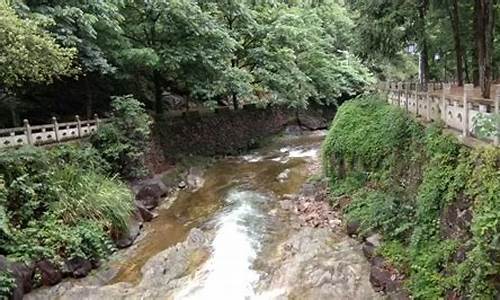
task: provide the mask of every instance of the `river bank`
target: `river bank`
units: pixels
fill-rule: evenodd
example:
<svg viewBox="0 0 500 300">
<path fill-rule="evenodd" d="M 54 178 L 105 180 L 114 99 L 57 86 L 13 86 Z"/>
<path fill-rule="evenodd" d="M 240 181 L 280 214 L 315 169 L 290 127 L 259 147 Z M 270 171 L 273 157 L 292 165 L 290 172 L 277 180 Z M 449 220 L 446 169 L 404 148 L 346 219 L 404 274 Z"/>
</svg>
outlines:
<svg viewBox="0 0 500 300">
<path fill-rule="evenodd" d="M 145 229 L 145 234 L 135 245 L 112 258 L 108 264 L 86 279 L 67 281 L 56 286 L 35 291 L 25 299 L 95 299 L 99 298 L 114 299 L 166 298 L 171 299 L 245 299 L 280 299 L 284 298 L 319 299 L 329 299 L 336 297 L 355 299 L 373 299 L 378 297 L 369 284 L 369 264 L 363 256 L 360 244 L 346 236 L 341 231 L 342 221 L 332 212 L 309 211 L 314 200 L 320 203 L 325 199 L 312 199 L 316 194 L 315 184 L 308 183 L 307 179 L 320 172 L 319 147 L 324 136 L 324 132 L 298 136 L 284 136 L 271 145 L 247 155 L 227 158 L 215 163 L 203 174 L 203 183 L 197 190 L 181 191 L 158 211 L 158 216 Z"/>
</svg>

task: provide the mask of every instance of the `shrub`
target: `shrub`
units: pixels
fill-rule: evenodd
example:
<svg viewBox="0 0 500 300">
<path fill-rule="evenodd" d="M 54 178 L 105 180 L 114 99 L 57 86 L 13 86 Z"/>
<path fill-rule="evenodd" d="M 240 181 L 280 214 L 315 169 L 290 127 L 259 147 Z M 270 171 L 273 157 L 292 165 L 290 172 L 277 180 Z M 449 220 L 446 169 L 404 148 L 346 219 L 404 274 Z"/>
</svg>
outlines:
<svg viewBox="0 0 500 300">
<path fill-rule="evenodd" d="M 324 165 L 328 175 L 342 177 L 359 167 L 364 172 L 369 172 L 377 170 L 387 157 L 404 151 L 417 139 L 420 132 L 420 126 L 415 122 L 407 118 L 404 112 L 384 104 L 378 95 L 364 96 L 343 104 L 338 111 L 322 147 L 322 155 L 325 163 Z"/>
<path fill-rule="evenodd" d="M 91 144 L 83 143 L 79 145 L 69 144 L 61 144 L 54 147 L 48 151 L 51 161 L 54 161 L 58 165 L 64 166 L 65 165 L 73 165 L 79 168 L 79 169 L 91 171 L 100 174 L 108 174 L 112 172 L 111 167 L 109 164 Z"/>
<path fill-rule="evenodd" d="M 471 150 L 461 146 L 454 136 L 444 134 L 438 124 L 425 130 L 398 108 L 387 105 L 375 95 L 344 104 L 339 111 L 323 145 L 323 160 L 327 174 L 332 177 L 331 183 L 334 194 L 349 193 L 353 200 L 345 209 L 346 218 L 360 222 L 362 232 L 379 231 L 384 234 L 384 243 L 379 252 L 408 275 L 407 286 L 416 299 L 442 299 L 449 290 L 459 291 L 463 296 L 475 299 L 493 299 L 498 292 L 495 288 L 495 281 L 500 275 L 499 251 L 500 247 L 500 149 L 492 147 Z M 467 234 L 451 238 L 443 234 L 441 224 L 444 211 L 455 202 L 464 199 L 471 204 L 473 218 Z M 452 260 L 460 244 L 468 249 L 465 261 L 459 263 Z"/>
<path fill-rule="evenodd" d="M 47 259 L 60 263 L 73 257 L 94 258 L 104 257 L 112 250 L 108 232 L 112 229 L 122 229 L 126 227 L 133 207 L 133 197 L 127 186 L 115 177 L 110 177 L 108 165 L 94 148 L 87 145 L 62 145 L 48 149 L 27 147 L 16 150 L 9 149 L 0 152 L 0 239 L 0 253 L 16 260 L 31 261 Z"/>
<path fill-rule="evenodd" d="M 34 220 L 29 222 L 28 226 L 22 229 L 15 229 L 11 239 L 3 246 L 8 252 L 10 257 L 16 260 L 28 262 L 46 258 L 56 263 L 61 264 L 67 259 L 76 257 L 97 259 L 104 257 L 112 251 L 112 245 L 102 225 L 98 223 L 86 221 L 82 221 L 76 224 L 69 225 L 52 215 L 47 215 L 39 220 Z"/>
<path fill-rule="evenodd" d="M 113 171 L 118 173 L 125 178 L 136 178 L 146 175 L 146 170 L 144 164 L 145 149 L 147 149 L 150 136 L 150 127 L 152 123 L 144 108 L 144 104 L 136 100 L 131 96 L 124 96 L 120 97 L 114 97 L 111 104 L 113 109 L 113 117 L 110 122 L 103 125 L 98 132 L 92 139 L 92 143 L 102 156 L 110 165 Z"/>
<path fill-rule="evenodd" d="M 58 198 L 51 182 L 51 175 L 56 166 L 52 164 L 46 151 L 29 147 L 25 147 L 18 150 L 8 150 L 0 151 L 0 175 L 4 180 L 5 192 L 5 198 L 4 209 L 7 210 L 11 223 L 15 226 L 24 226 L 27 222 L 31 220 L 47 209 L 49 204 Z"/>
</svg>

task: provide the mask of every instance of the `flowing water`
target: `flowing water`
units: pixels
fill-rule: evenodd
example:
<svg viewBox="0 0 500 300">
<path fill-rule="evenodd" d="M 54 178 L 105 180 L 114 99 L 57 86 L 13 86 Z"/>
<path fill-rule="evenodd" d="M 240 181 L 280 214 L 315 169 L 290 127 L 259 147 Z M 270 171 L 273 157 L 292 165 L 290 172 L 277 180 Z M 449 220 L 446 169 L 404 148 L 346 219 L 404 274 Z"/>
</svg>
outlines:
<svg viewBox="0 0 500 300">
<path fill-rule="evenodd" d="M 266 232 L 265 224 L 267 212 L 277 205 L 276 200 L 283 195 L 296 193 L 307 177 L 307 160 L 316 158 L 322 134 L 295 137 L 289 137 L 283 141 L 288 146 L 274 145 L 245 156 L 222 160 L 207 170 L 204 176 L 205 182 L 202 188 L 195 192 L 182 192 L 171 207 L 159 211 L 159 217 L 147 226 L 148 235 L 137 244 L 132 257 L 118 262 L 120 270 L 108 284 L 123 282 L 138 283 L 141 278 L 141 269 L 148 259 L 163 250 L 184 240 L 191 228 L 200 226 L 209 227 L 216 227 L 216 236 L 214 240 L 214 255 L 207 264 L 213 264 L 215 256 L 224 251 L 228 253 L 245 251 L 248 257 L 242 261 L 248 265 L 258 250 L 260 240 Z M 276 178 L 289 169 L 288 179 L 280 181 Z M 223 271 L 215 268 L 216 275 Z M 233 259 L 239 261 L 241 257 Z"/>
<path fill-rule="evenodd" d="M 280 208 L 279 200 L 297 193 L 318 165 L 318 152 L 322 134 L 281 138 L 277 143 L 248 155 L 221 160 L 207 169 L 204 175 L 205 184 L 195 192 L 184 191 L 180 193 L 170 207 L 159 211 L 159 216 L 146 226 L 146 235 L 123 256 L 114 259 L 110 264 L 118 271 L 105 286 L 67 288 L 78 292 L 64 294 L 61 298 L 71 299 L 76 297 L 93 299 L 112 298 L 154 299 L 274 299 L 283 294 L 283 290 L 289 283 L 272 284 L 276 281 L 273 273 L 280 274 L 279 266 L 269 262 L 275 260 L 286 266 L 276 249 L 289 237 L 292 227 L 286 220 L 289 213 Z M 150 280 L 159 276 L 145 278 L 149 268 L 158 264 L 155 260 L 166 265 L 167 259 L 161 257 L 162 251 L 186 239 L 190 229 L 198 227 L 209 236 L 209 251 L 186 255 L 187 266 L 170 279 L 168 289 L 166 279 L 158 279 L 160 283 L 154 283 Z M 176 265 L 170 264 L 163 269 L 163 275 Z M 348 251 L 355 252 L 353 246 L 347 243 Z M 355 264 L 362 263 L 356 253 Z M 345 254 L 341 253 L 339 260 L 344 260 Z M 305 297 L 313 300 L 324 297 Z M 331 262 L 328 268 L 332 268 L 335 262 Z M 296 278 L 299 284 L 302 278 Z"/>
</svg>

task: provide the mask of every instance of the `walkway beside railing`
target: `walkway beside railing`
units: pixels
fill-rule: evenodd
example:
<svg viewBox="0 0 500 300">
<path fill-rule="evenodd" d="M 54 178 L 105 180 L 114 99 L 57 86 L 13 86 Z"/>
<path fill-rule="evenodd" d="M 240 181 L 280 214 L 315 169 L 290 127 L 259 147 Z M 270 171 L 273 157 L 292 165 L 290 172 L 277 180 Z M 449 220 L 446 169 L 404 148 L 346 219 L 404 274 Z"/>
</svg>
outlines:
<svg viewBox="0 0 500 300">
<path fill-rule="evenodd" d="M 456 91 L 452 92 L 450 84 L 446 83 L 434 84 L 430 85 L 427 91 L 421 91 L 418 85 L 407 83 L 385 83 L 381 85 L 381 89 L 388 92 L 388 99 L 389 103 L 396 105 L 415 115 L 426 121 L 436 121 L 441 120 L 449 128 L 460 132 L 463 138 L 480 138 L 475 125 L 476 120 L 480 117 L 490 118 L 495 116 L 498 121 L 500 110 L 500 85 L 493 86 L 492 90 L 496 92 L 494 99 L 486 99 L 477 97 L 472 84 L 466 84 L 461 95 L 457 95 Z M 500 143 L 499 138 L 500 126 L 497 120 L 496 133 L 486 138 L 482 139 L 499 147 Z"/>
<path fill-rule="evenodd" d="M 98 131 L 99 125 L 106 121 L 105 119 L 101 120 L 97 115 L 94 115 L 94 119 L 81 121 L 78 115 L 77 115 L 74 122 L 58 123 L 55 117 L 52 118 L 52 123 L 44 125 L 31 126 L 26 118 L 24 121 L 24 126 L 15 128 L 0 129 L 0 148 L 15 147 L 26 145 L 31 145 L 36 146 L 64 142 L 71 140 L 80 139 L 91 135 Z"/>
</svg>

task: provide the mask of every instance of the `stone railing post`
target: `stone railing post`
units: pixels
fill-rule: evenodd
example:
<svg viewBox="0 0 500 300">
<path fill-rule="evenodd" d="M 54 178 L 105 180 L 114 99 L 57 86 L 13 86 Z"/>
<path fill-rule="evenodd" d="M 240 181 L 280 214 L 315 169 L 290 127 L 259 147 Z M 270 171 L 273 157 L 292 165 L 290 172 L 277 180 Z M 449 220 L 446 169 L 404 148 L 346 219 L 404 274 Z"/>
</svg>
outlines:
<svg viewBox="0 0 500 300">
<path fill-rule="evenodd" d="M 96 126 L 96 129 L 98 129 L 100 125 L 100 120 L 97 113 L 96 114 L 95 112 L 94 117 L 96 124 L 95 122 Z"/>
<path fill-rule="evenodd" d="M 426 117 L 428 121 L 430 121 L 432 120 L 431 115 L 431 98 L 429 94 L 429 91 L 426 91 L 425 94 L 425 102 L 427 106 Z"/>
<path fill-rule="evenodd" d="M 77 124 L 77 129 L 78 137 L 81 138 L 81 121 L 79 115 L 76 115 L 75 117 Z"/>
<path fill-rule="evenodd" d="M 419 115 L 419 101 L 420 103 L 419 94 L 420 90 L 419 89 L 419 83 L 416 83 L 415 96 L 415 116 L 418 117 Z"/>
<path fill-rule="evenodd" d="M 56 117 L 52 117 L 53 130 L 54 132 L 56 142 L 59 142 L 59 127 Z"/>
<path fill-rule="evenodd" d="M 406 97 L 405 108 L 406 112 L 410 111 L 409 110 L 409 93 L 410 95 L 409 86 L 410 84 L 407 82 L 405 82 L 405 99 Z"/>
<path fill-rule="evenodd" d="M 496 85 L 495 84 L 496 90 L 495 104 L 494 115 L 494 120 L 496 120 L 496 131 L 494 137 L 494 145 L 496 146 L 500 146 L 500 84 Z"/>
<path fill-rule="evenodd" d="M 450 93 L 451 89 L 451 85 L 448 83 L 444 83 L 443 86 L 441 100 L 442 103 L 441 108 L 442 109 L 441 114 L 442 114 L 441 117 L 445 124 L 448 125 L 448 121 L 447 119 L 448 113 L 447 115 L 448 106 L 448 102 L 446 98 L 446 95 Z"/>
<path fill-rule="evenodd" d="M 462 134 L 464 138 L 465 137 L 469 136 L 469 107 L 468 96 L 472 94 L 473 86 L 472 84 L 466 84 L 464 85 L 463 106 L 463 121 L 462 119 L 463 126 L 463 130 Z"/>
<path fill-rule="evenodd" d="M 25 131 L 25 132 L 28 144 L 31 145 L 33 145 L 33 141 L 31 127 L 28 120 L 26 119 L 23 120 Z"/>
<path fill-rule="evenodd" d="M 401 91 L 402 85 L 400 81 L 398 84 L 397 99 L 398 103 L 398 107 L 401 107 Z"/>
</svg>

